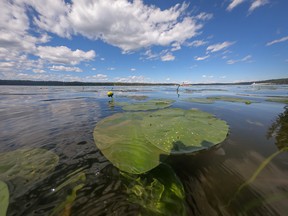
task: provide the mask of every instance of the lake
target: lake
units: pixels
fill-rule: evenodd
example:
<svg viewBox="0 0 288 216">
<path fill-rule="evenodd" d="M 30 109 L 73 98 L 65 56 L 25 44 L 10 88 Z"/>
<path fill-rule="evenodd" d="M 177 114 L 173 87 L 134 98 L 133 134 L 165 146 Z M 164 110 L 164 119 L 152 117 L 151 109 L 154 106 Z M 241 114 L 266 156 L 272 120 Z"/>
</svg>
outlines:
<svg viewBox="0 0 288 216">
<path fill-rule="evenodd" d="M 288 85 L 198 85 L 196 86 L 181 86 L 177 92 L 177 86 L 147 86 L 143 87 L 133 86 L 78 87 L 58 86 L 0 86 L 0 134 L 0 208 L 3 214 L 7 206 L 7 216 L 30 215 L 143 215 L 288 215 L 288 109 L 287 105 Z M 114 114 L 126 112 L 120 104 L 141 103 L 152 99 L 162 99 L 173 100 L 171 107 L 187 110 L 196 109 L 210 113 L 216 117 L 227 122 L 229 129 L 226 139 L 215 147 L 192 154 L 173 155 L 166 158 L 164 162 L 144 175 L 131 175 L 121 171 L 108 160 L 96 146 L 93 137 L 94 128 L 99 121 Z M 113 101 L 107 97 L 107 92 L 112 89 L 114 93 Z M 231 100 L 236 98 L 241 100 Z"/>
</svg>

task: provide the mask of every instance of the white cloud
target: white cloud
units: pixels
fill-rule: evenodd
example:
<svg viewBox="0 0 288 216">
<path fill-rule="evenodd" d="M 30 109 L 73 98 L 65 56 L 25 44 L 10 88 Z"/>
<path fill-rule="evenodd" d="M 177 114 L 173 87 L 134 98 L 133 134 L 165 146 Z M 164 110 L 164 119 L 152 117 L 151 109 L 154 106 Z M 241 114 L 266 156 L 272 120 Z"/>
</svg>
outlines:
<svg viewBox="0 0 288 216">
<path fill-rule="evenodd" d="M 267 43 L 266 46 L 269 46 L 277 43 L 284 42 L 288 40 L 288 36 L 284 37 L 283 37 L 279 39 L 275 40 L 272 41 Z"/>
<path fill-rule="evenodd" d="M 174 43 L 170 46 L 172 46 L 171 51 L 176 51 L 181 49 L 181 44 L 178 42 Z"/>
<path fill-rule="evenodd" d="M 251 60 L 252 56 L 250 55 L 248 55 L 242 58 L 243 59 L 233 60 L 229 60 L 228 59 L 227 64 L 234 64 L 238 62 L 246 62 Z"/>
<path fill-rule="evenodd" d="M 200 20 L 205 20 L 203 21 L 208 20 L 209 20 L 213 18 L 213 14 L 211 14 L 202 12 L 196 16 L 195 17 Z"/>
<path fill-rule="evenodd" d="M 213 45 L 208 46 L 206 50 L 208 51 L 206 52 L 211 52 L 211 53 L 219 51 L 225 49 L 230 46 L 234 44 L 234 42 L 230 42 L 226 41 L 222 43 L 218 43 Z"/>
<path fill-rule="evenodd" d="M 198 57 L 194 57 L 195 60 L 200 61 L 204 60 L 210 57 L 210 55 L 205 55 L 207 56 Z"/>
<path fill-rule="evenodd" d="M 121 48 L 124 52 L 128 52 L 134 50 L 155 45 L 167 46 L 175 42 L 182 43 L 187 40 L 198 34 L 198 30 L 203 27 L 202 22 L 212 18 L 212 14 L 202 13 L 194 17 L 184 13 L 188 6 L 186 3 L 178 4 L 170 8 L 163 10 L 154 6 L 145 5 L 142 0 L 128 1 L 130 0 L 100 0 L 96 1 L 86 0 L 74 0 L 69 4 L 59 0 L 46 0 L 44 5 L 42 1 L 36 1 L 22 0 L 26 4 L 34 8 L 39 13 L 34 18 L 34 23 L 40 28 L 63 37 L 70 37 L 75 34 L 80 34 L 91 39 L 100 39 L 110 44 Z"/>
<path fill-rule="evenodd" d="M 86 61 L 93 60 L 95 56 L 95 52 L 92 50 L 86 52 L 78 49 L 74 51 L 73 51 L 67 47 L 63 46 L 54 47 L 50 46 L 39 46 L 38 48 L 37 46 L 37 51 L 36 55 L 40 57 L 41 59 L 49 61 L 50 63 L 59 64 L 70 64 L 74 65 L 78 64 L 82 61 Z"/>
<path fill-rule="evenodd" d="M 269 3 L 269 1 L 267 0 L 254 0 L 250 7 L 248 11 L 251 13 L 252 12 L 257 8 Z"/>
<path fill-rule="evenodd" d="M 228 5 L 227 10 L 230 11 L 231 11 L 237 6 L 244 2 L 244 0 L 232 0 L 230 4 Z"/>
<path fill-rule="evenodd" d="M 46 71 L 42 69 L 33 69 L 32 71 L 35 73 L 45 73 Z"/>
<path fill-rule="evenodd" d="M 51 67 L 49 67 L 50 70 L 55 71 L 59 71 L 74 72 L 83 72 L 82 69 L 81 69 L 77 67 L 69 67 L 61 65 L 54 65 Z"/>
<path fill-rule="evenodd" d="M 143 76 L 130 76 L 126 77 L 115 78 L 115 81 L 118 82 L 139 82 L 137 83 L 141 82 L 139 83 L 147 82 L 148 79 Z"/>
<path fill-rule="evenodd" d="M 94 67 L 91 69 L 94 71 L 98 70 Z"/>
<path fill-rule="evenodd" d="M 206 44 L 207 44 L 207 42 L 202 40 L 196 40 L 194 41 L 193 41 L 189 43 L 187 43 L 187 46 L 196 47 L 202 46 Z"/>
<path fill-rule="evenodd" d="M 86 77 L 86 81 L 90 82 L 95 81 L 95 82 L 100 81 L 106 81 L 108 80 L 108 76 L 104 74 L 95 74 L 97 75 L 89 76 Z"/>
<path fill-rule="evenodd" d="M 134 72 L 135 70 L 136 72 L 136 68 L 131 68 L 130 71 Z"/>
<path fill-rule="evenodd" d="M 111 67 L 109 67 L 106 69 L 112 71 L 116 69 L 117 68 Z"/>
<path fill-rule="evenodd" d="M 175 55 L 174 57 L 171 53 L 168 53 L 166 54 L 162 56 L 161 55 L 161 60 L 164 61 L 173 61 L 175 59 Z"/>
</svg>

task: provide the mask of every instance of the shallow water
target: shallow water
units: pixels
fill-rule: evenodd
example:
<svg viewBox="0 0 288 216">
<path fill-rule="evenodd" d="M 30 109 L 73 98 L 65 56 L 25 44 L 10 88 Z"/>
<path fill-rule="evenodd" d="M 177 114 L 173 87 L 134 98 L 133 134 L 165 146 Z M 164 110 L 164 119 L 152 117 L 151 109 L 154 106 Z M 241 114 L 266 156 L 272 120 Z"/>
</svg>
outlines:
<svg viewBox="0 0 288 216">
<path fill-rule="evenodd" d="M 121 102 L 137 102 L 136 96 L 147 96 L 147 99 L 162 98 L 176 100 L 172 107 L 187 109 L 196 108 L 213 114 L 217 117 L 224 120 L 229 124 L 230 129 L 226 140 L 215 148 L 194 155 L 170 156 L 166 162 L 170 168 L 183 185 L 185 193 L 185 197 L 180 205 L 175 205 L 173 210 L 165 209 L 165 215 L 174 215 L 179 211 L 183 215 L 286 215 L 288 211 L 288 152 L 284 150 L 288 145 L 287 135 L 288 109 L 283 103 L 269 102 L 265 99 L 274 96 L 288 96 L 288 86 L 202 86 L 180 87 L 178 94 L 175 86 L 147 87 L 128 86 L 113 86 L 114 96 L 114 101 Z M 54 170 L 46 174 L 43 178 L 23 184 L 21 177 L 9 179 L 0 179 L 8 185 L 10 195 L 7 215 L 106 215 L 140 215 L 138 214 L 161 215 L 151 210 L 156 207 L 150 201 L 156 196 L 145 197 L 139 202 L 129 198 L 129 184 L 118 169 L 105 158 L 96 146 L 93 139 L 93 131 L 96 124 L 103 118 L 122 111 L 121 107 L 112 105 L 105 93 L 113 87 L 74 87 L 0 86 L 0 134 L 0 154 L 24 148 L 40 148 L 48 150 L 59 156 L 59 161 Z M 216 101 L 210 104 L 187 102 L 186 98 L 203 98 L 215 96 L 231 96 L 253 101 L 250 105 L 238 102 Z M 157 167 L 151 173 L 149 178 L 153 178 L 154 173 L 162 173 L 161 168 Z M 274 157 L 268 157 L 279 151 Z M 177 211 L 177 207 L 185 209 Z"/>
</svg>

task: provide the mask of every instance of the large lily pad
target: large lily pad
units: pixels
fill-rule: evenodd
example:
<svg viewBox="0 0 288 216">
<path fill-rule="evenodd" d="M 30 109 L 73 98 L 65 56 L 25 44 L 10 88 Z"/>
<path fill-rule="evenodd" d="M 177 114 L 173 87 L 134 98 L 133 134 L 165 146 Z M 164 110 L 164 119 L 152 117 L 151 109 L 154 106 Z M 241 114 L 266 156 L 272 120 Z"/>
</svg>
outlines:
<svg viewBox="0 0 288 216">
<path fill-rule="evenodd" d="M 0 216 L 5 216 L 6 214 L 9 203 L 9 192 L 8 187 L 5 182 L 0 181 Z"/>
<path fill-rule="evenodd" d="M 197 110 L 164 109 L 153 112 L 147 112 L 119 113 L 106 118 L 99 122 L 94 129 L 94 139 L 97 146 L 102 152 L 115 166 L 124 171 L 137 174 L 145 172 L 155 167 L 170 154 L 180 154 L 193 152 L 208 148 L 221 142 L 225 139 L 228 131 L 228 126 L 225 121 L 220 120 L 208 113 Z"/>
<path fill-rule="evenodd" d="M 150 143 L 146 138 L 143 132 L 141 127 L 141 123 L 143 120 L 143 116 L 148 115 L 143 112 L 134 112 L 132 113 L 128 112 L 126 113 L 119 113 L 106 118 L 99 122 L 96 126 L 93 134 L 96 145 L 101 151 L 105 156 L 108 159 L 117 167 L 121 170 L 131 173 L 135 173 L 137 174 L 145 172 L 155 167 L 159 164 L 159 159 L 160 155 L 167 155 L 167 153 L 161 149 Z"/>
<path fill-rule="evenodd" d="M 219 96 L 217 97 L 207 97 L 208 100 L 221 101 L 229 102 L 233 102 L 244 103 L 248 105 L 252 103 L 252 101 L 251 100 L 247 100 L 242 98 L 235 97 L 223 96 Z"/>
<path fill-rule="evenodd" d="M 118 105 L 122 106 L 122 109 L 126 111 L 143 111 L 150 110 L 161 109 L 166 108 L 171 106 L 174 101 L 175 100 L 159 99 L 152 99 L 154 100 L 149 100 L 145 102 L 131 103 L 118 103 Z"/>
<path fill-rule="evenodd" d="M 14 188 L 13 194 L 16 196 L 19 196 L 27 191 L 32 184 L 40 181 L 47 177 L 50 171 L 52 171 L 59 161 L 59 157 L 54 153 L 44 149 L 37 148 L 33 149 L 20 149 L 13 151 L 8 152 L 0 153 L 0 179 L 6 181 L 13 180 Z"/>
<path fill-rule="evenodd" d="M 267 99 L 266 100 L 266 101 L 273 102 L 281 103 L 288 104 L 288 97 L 271 97 Z"/>
<path fill-rule="evenodd" d="M 223 141 L 226 137 L 228 130 L 228 126 L 225 121 L 217 119 L 211 114 L 197 110 L 169 109 L 161 110 L 151 113 L 143 118 L 142 125 L 143 131 L 147 140 L 148 140 L 159 148 L 171 154 L 191 153 L 202 149 L 206 149 Z"/>
<path fill-rule="evenodd" d="M 181 182 L 171 167 L 161 164 L 161 165 L 144 175 L 135 175 L 124 173 L 123 172 L 121 176 L 124 182 L 127 189 L 128 198 L 129 202 L 137 204 L 140 206 L 141 215 L 187 215 L 186 208 L 185 194 L 183 186 Z"/>
</svg>

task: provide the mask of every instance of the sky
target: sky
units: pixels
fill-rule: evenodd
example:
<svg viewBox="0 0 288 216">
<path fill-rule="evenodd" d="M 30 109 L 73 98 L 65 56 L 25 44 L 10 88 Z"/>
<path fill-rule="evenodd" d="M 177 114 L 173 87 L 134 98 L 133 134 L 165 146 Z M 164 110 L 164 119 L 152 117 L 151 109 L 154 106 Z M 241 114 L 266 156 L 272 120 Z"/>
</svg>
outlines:
<svg viewBox="0 0 288 216">
<path fill-rule="evenodd" d="M 288 78 L 288 0 L 192 0 L 188 1 L 166 0 L 38 0 L 0 0 L 0 79 L 26 80 L 100 82 L 192 83 L 236 82 Z"/>
</svg>

